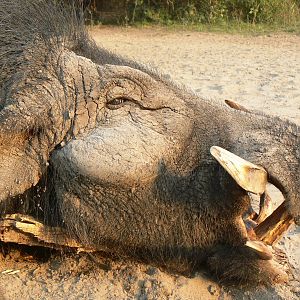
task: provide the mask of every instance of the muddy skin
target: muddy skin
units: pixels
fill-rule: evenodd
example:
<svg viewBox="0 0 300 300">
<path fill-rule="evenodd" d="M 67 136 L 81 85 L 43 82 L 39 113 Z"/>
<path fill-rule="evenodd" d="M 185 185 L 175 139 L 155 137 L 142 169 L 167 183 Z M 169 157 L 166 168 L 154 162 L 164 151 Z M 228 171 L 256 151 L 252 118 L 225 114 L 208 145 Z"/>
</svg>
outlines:
<svg viewBox="0 0 300 300">
<path fill-rule="evenodd" d="M 241 188 L 210 154 L 211 146 L 220 146 L 245 159 L 265 168 L 269 175 L 269 180 L 281 190 L 286 200 L 286 208 L 295 221 L 299 220 L 300 130 L 295 124 L 254 111 L 241 110 L 200 98 L 187 90 L 174 84 L 162 75 L 147 67 L 115 55 L 95 45 L 84 29 L 78 12 L 50 1 L 5 1 L 0 2 L 0 18 L 3 22 L 0 27 L 0 109 L 0 201 L 1 213 L 22 212 L 42 218 L 46 224 L 59 225 L 67 229 L 70 236 L 84 244 L 166 267 L 173 271 L 192 273 L 204 264 L 223 282 L 266 284 L 285 281 L 287 277 L 273 261 L 263 259 L 252 249 L 244 245 L 250 239 L 241 216 L 249 209 L 250 199 L 247 192 Z M 43 214 L 38 216 L 36 206 L 43 204 Z"/>
</svg>

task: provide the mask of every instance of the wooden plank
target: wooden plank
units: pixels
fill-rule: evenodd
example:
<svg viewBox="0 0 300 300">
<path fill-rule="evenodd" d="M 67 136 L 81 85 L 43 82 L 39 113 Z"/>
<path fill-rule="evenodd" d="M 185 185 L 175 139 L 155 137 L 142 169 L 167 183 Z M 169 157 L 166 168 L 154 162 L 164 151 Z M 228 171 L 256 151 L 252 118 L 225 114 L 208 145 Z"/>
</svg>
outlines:
<svg viewBox="0 0 300 300">
<path fill-rule="evenodd" d="M 288 212 L 286 208 L 286 204 L 284 201 L 274 212 L 256 227 L 254 229 L 255 233 L 257 237 L 268 245 L 272 245 L 278 241 L 293 223 L 293 218 Z"/>
<path fill-rule="evenodd" d="M 73 249 L 80 253 L 82 251 L 87 252 L 94 252 L 95 250 L 93 247 L 81 244 L 75 240 L 69 237 L 65 230 L 59 227 L 52 227 L 46 226 L 40 222 L 29 216 L 18 214 L 10 214 L 8 215 L 4 215 L 0 220 L 0 241 L 8 243 L 14 243 L 26 245 L 31 246 L 39 246 L 51 248 L 59 250 L 66 249 Z"/>
</svg>

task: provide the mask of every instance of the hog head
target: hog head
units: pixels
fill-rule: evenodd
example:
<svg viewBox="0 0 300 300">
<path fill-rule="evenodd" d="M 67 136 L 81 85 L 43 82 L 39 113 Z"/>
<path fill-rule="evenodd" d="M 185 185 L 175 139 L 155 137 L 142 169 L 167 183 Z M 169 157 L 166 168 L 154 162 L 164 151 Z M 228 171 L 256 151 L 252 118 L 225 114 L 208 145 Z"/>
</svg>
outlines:
<svg viewBox="0 0 300 300">
<path fill-rule="evenodd" d="M 55 206 L 60 225 L 66 228 L 71 236 L 92 247 L 109 251 L 164 266 L 176 271 L 194 271 L 204 263 L 222 280 L 242 282 L 269 283 L 286 279 L 286 275 L 275 264 L 267 247 L 255 237 L 249 235 L 242 217 L 251 204 L 248 192 L 263 194 L 267 179 L 276 185 L 283 193 L 286 199 L 286 210 L 291 217 L 298 221 L 300 216 L 299 193 L 300 134 L 296 125 L 263 114 L 202 99 L 185 88 L 177 86 L 158 73 L 144 66 L 122 58 L 96 46 L 86 35 L 75 36 L 71 43 L 66 43 L 64 39 L 34 35 L 34 41 L 20 57 L 33 60 L 26 78 L 21 77 L 15 81 L 13 76 L 0 86 L 5 87 L 4 98 L 1 102 L 0 121 L 0 198 L 2 214 L 17 207 L 11 204 L 16 198 L 43 182 L 48 193 L 38 195 L 47 203 L 44 208 L 46 218 L 50 212 L 45 208 Z M 52 11 L 54 6 L 49 7 L 43 1 L 45 10 Z M 231 154 L 225 156 L 223 149 L 227 149 Z M 246 162 L 240 160 L 233 155 L 244 158 Z"/>
</svg>

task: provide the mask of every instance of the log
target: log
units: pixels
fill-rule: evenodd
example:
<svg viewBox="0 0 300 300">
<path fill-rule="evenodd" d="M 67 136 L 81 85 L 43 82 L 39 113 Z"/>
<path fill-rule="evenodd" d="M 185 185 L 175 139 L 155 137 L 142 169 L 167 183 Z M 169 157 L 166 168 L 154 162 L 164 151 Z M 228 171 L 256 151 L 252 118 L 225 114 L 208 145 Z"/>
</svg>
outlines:
<svg viewBox="0 0 300 300">
<path fill-rule="evenodd" d="M 53 227 L 47 226 L 29 216 L 20 214 L 8 214 L 3 216 L 0 220 L 0 241 L 7 243 L 14 243 L 21 244 L 29 246 L 37 246 L 46 247 L 58 250 L 75 250 L 78 252 L 94 252 L 95 250 L 93 247 L 84 245 L 69 237 L 65 230 L 59 227 Z"/>
<path fill-rule="evenodd" d="M 293 223 L 293 218 L 288 212 L 286 208 L 286 204 L 284 201 L 274 212 L 256 227 L 254 229 L 257 238 L 269 245 L 272 245 L 278 241 L 289 228 Z"/>
</svg>

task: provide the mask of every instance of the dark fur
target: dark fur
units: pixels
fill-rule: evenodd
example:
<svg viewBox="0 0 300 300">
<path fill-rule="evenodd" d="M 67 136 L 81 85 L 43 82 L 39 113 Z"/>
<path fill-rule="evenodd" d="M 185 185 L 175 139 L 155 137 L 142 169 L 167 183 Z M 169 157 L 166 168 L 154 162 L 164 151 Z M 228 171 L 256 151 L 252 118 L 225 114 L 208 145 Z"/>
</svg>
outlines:
<svg viewBox="0 0 300 300">
<path fill-rule="evenodd" d="M 244 112 L 232 110 L 222 105 L 199 98 L 185 89 L 177 86 L 152 69 L 116 55 L 96 45 L 89 37 L 84 27 L 82 14 L 73 6 L 66 6 L 55 1 L 32 0 L 16 1 L 1 0 L 0 5 L 0 107 L 0 155 L 4 155 L 3 161 L 10 161 L 5 151 L 21 140 L 19 148 L 25 147 L 28 162 L 20 165 L 20 169 L 34 163 L 40 166 L 41 179 L 37 185 L 26 191 L 15 192 L 14 197 L 1 203 L 2 212 L 20 212 L 32 214 L 45 220 L 48 224 L 65 226 L 73 236 L 86 244 L 161 265 L 180 272 L 190 272 L 198 269 L 201 264 L 206 264 L 223 281 L 273 284 L 276 271 L 268 261 L 261 260 L 253 251 L 244 246 L 246 239 L 235 220 L 248 209 L 250 202 L 249 197 L 217 163 L 209 154 L 209 147 L 219 145 L 253 162 L 264 166 L 270 174 L 270 179 L 286 196 L 290 211 L 295 217 L 299 217 L 299 129 L 296 125 L 258 112 Z M 184 146 L 185 151 L 178 161 L 161 161 L 156 178 L 152 185 L 138 186 L 137 190 L 118 185 L 117 177 L 113 182 L 96 182 L 79 174 L 62 155 L 63 142 L 71 142 L 74 137 L 70 131 L 74 123 L 65 116 L 79 94 L 73 93 L 74 100 L 66 91 L 68 82 L 59 57 L 66 50 L 87 58 L 101 66 L 106 64 L 128 66 L 146 73 L 164 85 L 165 89 L 186 102 L 186 111 L 182 112 L 192 125 Z M 7 109 L 20 95 L 27 98 L 28 94 L 34 98 L 34 106 L 25 111 Z M 55 89 L 45 96 L 43 92 L 48 83 L 49 77 Z M 58 103 L 64 108 L 55 115 L 50 108 Z M 31 183 L 32 179 L 26 172 L 24 179 Z M 164 109 L 177 113 L 169 104 Z M 58 121 L 62 114 L 64 117 L 61 125 Z M 51 97 L 56 92 L 61 98 Z M 81 72 L 82 78 L 90 72 Z M 5 166 L 1 167 L 5 176 Z M 101 224 L 100 217 L 106 222 Z"/>
</svg>

